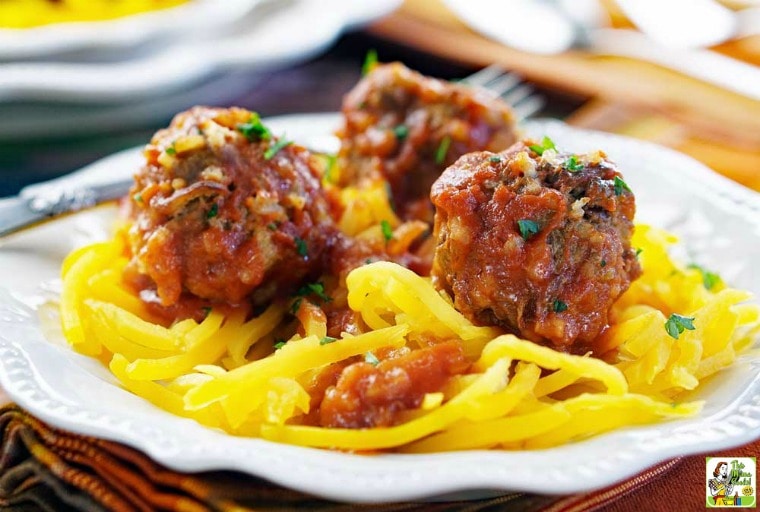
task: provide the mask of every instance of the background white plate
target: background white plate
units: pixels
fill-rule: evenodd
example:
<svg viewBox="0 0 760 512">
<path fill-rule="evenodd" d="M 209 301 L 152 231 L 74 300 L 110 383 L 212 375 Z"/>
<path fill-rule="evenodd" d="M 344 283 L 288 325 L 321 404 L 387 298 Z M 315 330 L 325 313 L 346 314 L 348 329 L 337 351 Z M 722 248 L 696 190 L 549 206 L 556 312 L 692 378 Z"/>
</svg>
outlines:
<svg viewBox="0 0 760 512">
<path fill-rule="evenodd" d="M 15 59 L 44 56 L 75 50 L 116 48 L 123 49 L 157 38 L 167 38 L 180 35 L 185 32 L 206 32 L 239 18 L 263 0 L 192 0 L 178 6 L 162 10 L 146 12 L 109 20 L 51 24 L 21 29 L 0 28 L 0 59 Z"/>
<path fill-rule="evenodd" d="M 575 444 L 539 451 L 477 451 L 419 455 L 360 456 L 277 444 L 257 439 L 237 438 L 168 414 L 118 387 L 114 378 L 98 362 L 71 352 L 55 329 L 44 336 L 40 316 L 46 314 L 46 301 L 55 296 L 61 259 L 75 246 L 107 236 L 116 209 L 104 207 L 61 219 L 0 241 L 0 382 L 14 401 L 46 421 L 69 430 L 116 440 L 137 448 L 170 467 L 186 471 L 217 469 L 240 470 L 298 490 L 334 499 L 358 502 L 397 501 L 465 490 L 517 490 L 544 493 L 574 493 L 602 487 L 631 476 L 649 466 L 672 457 L 740 445 L 760 437 L 760 356 L 742 355 L 735 365 L 706 382 L 692 398 L 707 400 L 704 410 L 698 417 L 643 427 L 623 429 Z M 525 126 L 532 135 L 549 134 L 560 147 L 575 151 L 602 148 L 618 163 L 638 199 L 640 219 L 678 232 L 697 261 L 721 272 L 726 281 L 759 294 L 760 288 L 760 196 L 717 175 L 687 157 L 657 146 L 617 136 L 575 129 L 554 121 L 533 121 Z M 270 126 L 314 147 L 335 143 L 329 136 L 338 121 L 335 115 L 307 115 L 270 120 Z M 131 173 L 139 161 L 138 152 L 131 149 L 89 169 L 89 178 Z"/>
<path fill-rule="evenodd" d="M 191 32 L 127 52 L 122 50 L 114 54 L 119 58 L 106 59 L 88 56 L 75 60 L 61 60 L 0 63 L 0 101 L 16 100 L 77 102 L 87 104 L 119 103 L 142 98 L 152 99 L 193 85 L 214 74 L 237 70 L 261 70 L 285 65 L 314 56 L 326 48 L 344 31 L 386 14 L 398 6 L 401 0 L 377 0 L 370 2 L 357 2 L 350 0 L 281 0 L 261 2 L 250 0 L 238 0 L 229 3 L 230 12 L 238 14 L 233 23 L 226 23 L 206 32 Z M 210 3 L 223 12 L 229 6 L 227 1 L 197 0 L 199 7 Z M 138 23 L 142 16 L 121 20 L 125 23 Z M 97 30 L 100 38 L 108 38 L 111 31 Z M 242 2 L 249 6 L 246 10 L 236 8 Z M 168 15 L 185 7 L 178 7 L 163 14 Z M 0 49 L 5 44 L 0 30 Z M 162 15 L 159 11 L 147 17 Z M 187 9 L 196 2 L 186 4 Z"/>
</svg>

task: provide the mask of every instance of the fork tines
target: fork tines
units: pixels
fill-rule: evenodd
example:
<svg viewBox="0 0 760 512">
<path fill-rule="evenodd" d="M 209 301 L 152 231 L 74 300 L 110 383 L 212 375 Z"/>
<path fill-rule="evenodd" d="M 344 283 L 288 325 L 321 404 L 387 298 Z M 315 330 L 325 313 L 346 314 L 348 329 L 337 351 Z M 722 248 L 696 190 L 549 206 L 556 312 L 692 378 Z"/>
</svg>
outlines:
<svg viewBox="0 0 760 512">
<path fill-rule="evenodd" d="M 465 78 L 461 81 L 471 86 L 479 87 L 488 91 L 496 97 L 500 98 L 512 107 L 518 120 L 521 121 L 533 115 L 543 107 L 545 100 L 533 90 L 531 86 L 524 83 L 521 77 L 516 73 L 506 71 L 498 65 L 491 65 Z"/>
</svg>

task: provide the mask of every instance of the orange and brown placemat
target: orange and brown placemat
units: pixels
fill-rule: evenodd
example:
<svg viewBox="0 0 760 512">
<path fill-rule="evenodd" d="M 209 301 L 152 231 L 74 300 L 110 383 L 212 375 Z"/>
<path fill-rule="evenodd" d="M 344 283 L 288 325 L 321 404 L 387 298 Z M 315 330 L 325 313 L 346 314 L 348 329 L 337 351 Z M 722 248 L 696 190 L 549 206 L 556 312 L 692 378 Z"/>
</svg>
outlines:
<svg viewBox="0 0 760 512">
<path fill-rule="evenodd" d="M 375 36 L 449 60 L 477 67 L 495 63 L 517 72 L 527 79 L 550 90 L 563 92 L 594 100 L 582 112 L 567 121 L 576 125 L 629 135 L 669 146 L 690 155 L 723 174 L 751 188 L 760 190 L 760 102 L 680 74 L 660 66 L 628 58 L 573 50 L 557 55 L 535 55 L 509 48 L 472 31 L 447 9 L 442 0 L 405 0 L 400 9 L 373 25 L 370 30 Z M 760 65 L 760 35 L 726 43 L 712 50 L 755 65 Z M 626 25 L 619 13 L 612 12 L 616 26 Z"/>
<path fill-rule="evenodd" d="M 631 479 L 600 491 L 570 496 L 548 496 L 520 493 L 509 493 L 496 497 L 470 501 L 417 502 L 364 505 L 335 503 L 280 487 L 261 479 L 238 473 L 221 471 L 187 474 L 172 471 L 156 463 L 141 453 L 118 443 L 70 433 L 47 425 L 13 404 L 0 408 L 0 510 L 33 510 L 64 511 L 72 510 L 105 511 L 261 511 L 312 510 L 346 512 L 357 510 L 373 512 L 422 511 L 443 512 L 465 510 L 473 512 L 497 511 L 544 512 L 576 512 L 598 510 L 617 512 L 633 510 L 671 511 L 674 505 L 667 497 L 677 497 L 678 510 L 699 510 L 705 505 L 705 457 L 699 456 L 671 460 L 647 470 Z M 727 456 L 755 456 L 760 450 L 759 442 L 722 453 Z"/>
</svg>

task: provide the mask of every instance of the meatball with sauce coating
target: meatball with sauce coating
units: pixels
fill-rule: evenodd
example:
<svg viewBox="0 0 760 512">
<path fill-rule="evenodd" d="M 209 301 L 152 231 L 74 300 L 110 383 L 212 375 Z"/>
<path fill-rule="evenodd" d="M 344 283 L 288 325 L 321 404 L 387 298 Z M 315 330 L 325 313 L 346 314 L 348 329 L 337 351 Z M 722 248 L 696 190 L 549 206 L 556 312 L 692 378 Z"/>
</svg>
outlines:
<svg viewBox="0 0 760 512">
<path fill-rule="evenodd" d="M 457 308 L 470 319 L 481 324 L 499 325 L 530 340 L 551 345 L 558 349 L 575 352 L 584 352 L 607 326 L 609 309 L 641 271 L 631 243 L 635 205 L 634 196 L 615 167 L 602 152 L 585 155 L 558 154 L 549 140 L 541 144 L 531 141 L 520 142 L 501 153 L 480 152 L 464 156 L 446 170 L 432 188 L 431 197 L 436 208 L 435 231 L 437 243 L 432 272 L 436 285 L 452 294 Z"/>
<path fill-rule="evenodd" d="M 132 255 L 128 271 L 144 299 L 153 293 L 153 300 L 166 307 L 175 305 L 185 293 L 213 302 L 238 303 L 251 298 L 254 303 L 263 303 L 278 294 L 291 292 L 303 279 L 319 273 L 333 227 L 330 210 L 309 152 L 302 147 L 277 139 L 263 126 L 255 113 L 240 108 L 222 109 L 196 107 L 175 117 L 169 128 L 157 132 L 145 150 L 145 164 L 136 175 L 128 206 L 133 223 L 128 236 Z"/>
<path fill-rule="evenodd" d="M 429 199 L 430 187 L 445 168 L 465 153 L 484 150 L 501 151 L 517 140 L 514 115 L 508 105 L 484 90 L 426 77 L 398 63 L 377 66 L 355 86 L 343 100 L 344 125 L 340 131 L 341 145 L 339 153 L 340 185 L 358 185 L 383 178 L 389 183 L 398 214 L 405 220 L 415 219 L 432 222 L 433 211 Z"/>
</svg>

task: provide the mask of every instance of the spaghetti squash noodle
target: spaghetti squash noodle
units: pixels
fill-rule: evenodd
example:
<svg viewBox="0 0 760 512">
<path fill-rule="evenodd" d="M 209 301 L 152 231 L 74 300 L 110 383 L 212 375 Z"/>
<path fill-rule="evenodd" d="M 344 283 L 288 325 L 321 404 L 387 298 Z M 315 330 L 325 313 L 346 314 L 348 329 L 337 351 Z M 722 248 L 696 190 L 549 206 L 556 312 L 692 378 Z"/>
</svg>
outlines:
<svg viewBox="0 0 760 512">
<path fill-rule="evenodd" d="M 64 261 L 61 317 L 64 334 L 74 349 L 103 361 L 127 389 L 168 411 L 233 434 L 313 447 L 358 451 L 430 452 L 484 448 L 542 448 L 586 438 L 612 429 L 695 415 L 703 404 L 684 398 L 706 378 L 733 363 L 738 353 L 752 345 L 760 330 L 760 309 L 747 292 L 727 287 L 718 276 L 696 266 L 682 266 L 668 255 L 675 237 L 653 226 L 634 226 L 635 197 L 617 167 L 601 150 L 583 155 L 561 152 L 548 137 L 515 141 L 518 135 L 509 106 L 474 89 L 421 76 L 397 64 L 375 66 L 346 98 L 340 152 L 328 158 L 272 133 L 254 111 L 197 107 L 177 115 L 168 127 L 154 134 L 122 210 L 127 220 L 111 240 L 76 250 Z"/>
<path fill-rule="evenodd" d="M 369 328 L 364 332 L 327 338 L 324 316 L 315 304 L 299 308 L 296 332 L 287 340 L 274 337 L 293 318 L 287 303 L 275 302 L 249 319 L 243 311 L 210 311 L 202 321 L 187 319 L 163 325 L 121 279 L 128 257 L 123 230 L 110 241 L 91 245 L 73 252 L 63 264 L 62 324 L 67 339 L 75 350 L 101 359 L 128 390 L 170 412 L 237 435 L 252 436 L 299 445 L 357 451 L 394 450 L 410 453 L 481 448 L 544 448 L 580 439 L 617 428 L 692 415 L 700 410 L 701 402 L 680 402 L 679 395 L 734 361 L 736 354 L 749 347 L 760 330 L 760 307 L 746 301 L 750 294 L 728 287 L 718 280 L 706 288 L 703 269 L 683 267 L 668 256 L 668 247 L 676 238 L 654 227 L 639 225 L 632 241 L 640 249 L 643 274 L 613 306 L 611 327 L 601 336 L 601 358 L 563 353 L 488 327 L 473 326 L 427 279 L 393 262 L 373 262 L 355 269 L 347 276 L 348 303 Z M 416 406 L 404 411 L 392 425 L 365 428 L 320 426 L 310 419 L 310 409 L 323 398 L 311 383 L 325 368 L 357 362 L 377 369 L 394 359 L 390 356 L 380 363 L 376 355 L 395 351 L 413 355 L 442 340 L 461 346 L 467 369 L 453 374 L 441 389 L 425 393 Z M 693 329 L 685 328 L 675 337 L 670 333 L 673 315 L 690 319 Z"/>
</svg>

